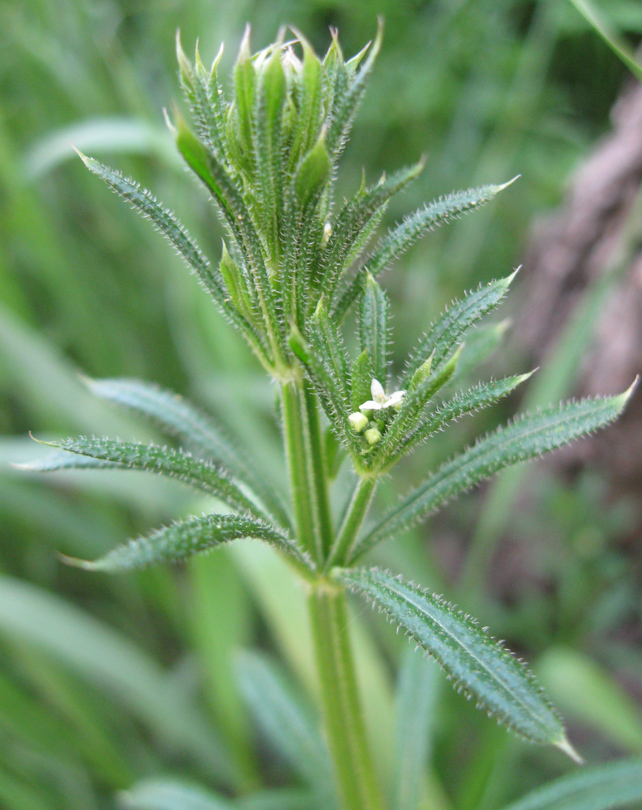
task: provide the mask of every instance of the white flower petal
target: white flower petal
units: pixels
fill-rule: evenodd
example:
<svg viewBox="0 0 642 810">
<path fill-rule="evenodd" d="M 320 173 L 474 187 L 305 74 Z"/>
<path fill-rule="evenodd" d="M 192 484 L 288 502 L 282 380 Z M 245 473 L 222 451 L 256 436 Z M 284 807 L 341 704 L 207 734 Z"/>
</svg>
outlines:
<svg viewBox="0 0 642 810">
<path fill-rule="evenodd" d="M 385 392 L 383 387 L 379 381 L 373 378 L 371 385 L 371 392 L 373 400 L 382 403 L 384 402 L 386 397 Z"/>
<path fill-rule="evenodd" d="M 390 407 L 400 403 L 403 399 L 405 395 L 405 390 L 399 390 L 391 394 L 386 400 L 384 404 L 385 407 Z"/>
<path fill-rule="evenodd" d="M 359 410 L 363 411 L 380 410 L 384 407 L 383 403 L 374 401 L 367 401 L 359 406 Z"/>
</svg>

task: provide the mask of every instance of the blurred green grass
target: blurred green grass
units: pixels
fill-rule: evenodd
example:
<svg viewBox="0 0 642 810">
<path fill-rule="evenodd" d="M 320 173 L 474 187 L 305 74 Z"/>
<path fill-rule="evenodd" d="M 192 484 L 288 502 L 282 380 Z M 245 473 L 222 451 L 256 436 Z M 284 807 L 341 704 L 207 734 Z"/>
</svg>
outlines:
<svg viewBox="0 0 642 810">
<path fill-rule="evenodd" d="M 225 39 L 228 67 L 246 21 L 251 21 L 254 48 L 270 42 L 282 22 L 298 26 L 321 52 L 329 45 L 328 25 L 338 26 L 346 53 L 356 52 L 375 31 L 377 13 L 386 18 L 385 45 L 343 163 L 345 189 L 357 186 L 364 165 L 370 178 L 429 153 L 423 178 L 387 213 L 390 222 L 429 198 L 460 187 L 523 178 L 486 210 L 429 236 L 386 279 L 395 304 L 398 365 L 416 334 L 455 295 L 518 264 L 531 219 L 560 201 L 569 174 L 608 126 L 608 114 L 627 72 L 569 3 L 483 0 L 249 2 L 245 0 L 32 0 L 0 3 L 0 433 L 0 737 L 0 803 L 15 809 L 115 807 L 114 791 L 156 773 L 181 773 L 223 789 L 242 791 L 301 778 L 263 736 L 256 745 L 255 719 L 238 689 L 238 650 L 255 645 L 277 651 L 309 700 L 314 683 L 299 590 L 279 561 L 250 543 L 179 569 L 111 579 L 66 570 L 57 562 L 56 551 L 89 557 L 146 528 L 203 505 L 178 486 L 105 472 L 38 479 L 12 472 L 7 465 L 41 453 L 25 434 L 93 433 L 140 439 L 156 436 L 152 428 L 92 398 L 78 377 L 136 376 L 186 394 L 213 412 L 285 487 L 274 409 L 275 395 L 239 338 L 225 326 L 162 239 L 83 169 L 68 142 L 133 175 L 179 214 L 204 248 L 216 257 L 222 235 L 208 204 L 174 156 L 161 111 L 178 97 L 173 41 L 178 26 L 187 48 L 199 37 L 201 52 L 210 59 Z M 623 735 L 615 719 L 593 716 L 577 727 L 592 758 L 642 751 L 642 713 L 629 705 L 614 672 L 639 691 L 641 653 L 618 642 L 617 632 L 635 604 L 634 580 L 615 544 L 625 522 L 620 509 L 586 520 L 602 490 L 598 480 L 570 495 L 541 485 L 533 514 L 511 524 L 537 542 L 545 515 L 553 546 L 532 550 L 534 568 L 542 568 L 555 586 L 550 593 L 528 585 L 509 608 L 482 592 L 478 611 L 531 658 L 553 648 L 541 662 L 555 696 L 574 722 L 584 711 L 563 690 L 570 676 L 587 683 L 585 707 L 602 700 L 627 712 L 631 728 Z M 458 698 L 445 691 L 432 728 L 435 808 L 494 807 L 563 768 L 557 758 L 506 739 Z M 358 621 L 360 670 L 369 727 L 381 773 L 392 774 L 393 673 L 404 646 L 366 616 Z M 425 530 L 380 553 L 406 574 L 438 590 L 451 588 L 442 558 L 430 551 Z M 614 30 L 635 39 L 642 33 L 642 9 L 634 0 L 614 0 L 601 6 Z M 479 507 L 474 497 L 446 515 L 449 534 L 470 537 Z M 414 458 L 405 475 L 452 450 L 443 442 Z M 582 550 L 588 524 L 593 532 L 589 554 Z M 560 370 L 550 390 L 565 394 Z M 617 634 L 611 645 L 596 647 L 610 632 Z M 458 442 L 471 433 L 464 424 Z"/>
</svg>

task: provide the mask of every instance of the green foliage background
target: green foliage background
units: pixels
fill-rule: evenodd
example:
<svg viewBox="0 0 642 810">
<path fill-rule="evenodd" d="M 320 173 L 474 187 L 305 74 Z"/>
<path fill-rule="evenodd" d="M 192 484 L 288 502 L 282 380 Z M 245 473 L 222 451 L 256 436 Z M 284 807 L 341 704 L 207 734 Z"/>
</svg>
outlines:
<svg viewBox="0 0 642 810">
<path fill-rule="evenodd" d="M 351 56 L 375 33 L 377 13 L 387 19 L 384 46 L 343 162 L 346 191 L 356 188 L 364 166 L 369 179 L 429 154 L 424 176 L 387 213 L 390 222 L 426 200 L 453 189 L 506 180 L 520 172 L 523 178 L 484 211 L 427 237 L 385 281 L 394 300 L 396 353 L 406 355 L 415 336 L 462 289 L 505 274 L 519 262 L 531 219 L 559 202 L 569 174 L 608 126 L 608 112 L 627 74 L 569 3 L 467 0 L 373 2 L 170 0 L 31 0 L 0 3 L 0 433 L 0 805 L 18 809 L 116 807 L 115 792 L 152 773 L 179 773 L 216 787 L 216 744 L 231 748 L 244 770 L 247 786 L 307 781 L 251 698 L 258 660 L 238 658 L 240 648 L 260 648 L 279 657 L 303 696 L 311 691 L 310 655 L 297 607 L 301 595 L 273 556 L 249 544 L 199 560 L 183 569 L 112 578 L 69 570 L 57 563 L 56 552 L 91 558 L 151 526 L 202 507 L 181 486 L 120 473 L 67 474 L 44 481 L 11 471 L 7 462 L 28 460 L 41 452 L 24 435 L 105 434 L 141 440 L 155 438 L 153 429 L 93 398 L 78 377 L 136 376 L 186 394 L 215 413 L 262 462 L 268 476 L 285 479 L 274 415 L 274 392 L 240 340 L 221 320 L 163 240 L 92 178 L 72 153 L 68 142 L 136 177 L 178 213 L 204 248 L 217 256 L 221 234 L 208 203 L 182 168 L 162 119 L 162 108 L 179 97 L 173 42 L 178 26 L 187 50 L 199 36 L 201 52 L 210 60 L 225 39 L 229 67 L 246 21 L 251 21 L 253 48 L 268 44 L 283 21 L 294 24 L 323 52 L 329 43 L 328 25 L 338 26 L 345 52 Z M 448 561 L 472 534 L 483 500 L 470 495 L 440 521 L 434 544 L 425 528 L 382 550 L 377 559 L 489 616 L 493 630 L 532 660 L 590 760 L 642 753 L 642 713 L 633 696 L 641 690 L 641 651 L 618 640 L 637 615 L 634 573 L 616 543 L 631 519 L 626 502 L 605 509 L 601 473 L 593 471 L 571 490 L 550 482 L 535 486 L 530 513 L 517 512 L 509 488 L 500 494 L 501 527 L 519 539 L 531 576 L 506 599 L 485 583 L 492 542 L 473 588 L 457 591 Z M 569 767 L 553 753 L 532 749 L 505 735 L 456 696 L 444 692 L 432 725 L 430 780 L 434 780 L 435 808 L 494 808 Z M 378 764 L 391 770 L 392 686 L 405 645 L 367 614 L 356 618 L 362 676 Z M 612 25 L 634 38 L 642 32 L 642 9 L 631 0 L 603 4 Z M 404 470 L 408 480 L 427 463 L 450 453 L 443 441 L 415 456 Z M 556 398 L 568 393 L 564 379 L 548 379 Z M 471 428 L 462 423 L 458 443 Z"/>
</svg>

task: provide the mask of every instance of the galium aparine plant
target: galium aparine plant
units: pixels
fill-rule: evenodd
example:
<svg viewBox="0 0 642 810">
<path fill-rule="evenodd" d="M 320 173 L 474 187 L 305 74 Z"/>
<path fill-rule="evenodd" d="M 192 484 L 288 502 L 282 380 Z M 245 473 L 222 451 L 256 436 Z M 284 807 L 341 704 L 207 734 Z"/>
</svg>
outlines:
<svg viewBox="0 0 642 810">
<path fill-rule="evenodd" d="M 288 502 L 211 419 L 172 393 L 131 380 L 91 381 L 95 394 L 146 415 L 180 441 L 181 449 L 98 438 L 72 438 L 49 443 L 60 451 L 30 467 L 45 471 L 82 467 L 134 468 L 176 478 L 210 495 L 224 509 L 182 520 L 133 540 L 95 561 L 70 561 L 90 571 L 114 572 L 183 559 L 238 539 L 255 538 L 269 543 L 291 563 L 306 584 L 325 738 L 334 768 L 337 801 L 344 810 L 382 810 L 386 805 L 368 748 L 346 626 L 346 592 L 350 590 L 376 607 L 441 665 L 455 685 L 505 726 L 531 742 L 556 746 L 577 760 L 558 715 L 527 668 L 474 620 L 440 597 L 385 570 L 362 564 L 365 554 L 502 469 L 550 451 L 606 425 L 620 414 L 632 390 L 617 396 L 574 401 L 523 416 L 485 436 L 436 469 L 379 518 L 367 515 L 378 483 L 405 456 L 461 416 L 495 404 L 531 376 L 520 374 L 458 390 L 457 381 L 484 355 L 479 343 L 462 349 L 466 333 L 502 302 L 516 273 L 480 287 L 454 301 L 420 338 L 398 379 L 390 376 L 389 300 L 378 278 L 418 239 L 436 227 L 490 202 L 508 183 L 452 193 L 418 209 L 382 235 L 376 233 L 390 198 L 419 177 L 424 160 L 360 186 L 352 198 L 340 203 L 334 199 L 338 164 L 381 43 L 381 27 L 374 42 L 346 62 L 336 34 L 322 60 L 298 31 L 289 42 L 283 30 L 271 46 L 252 54 L 248 28 L 234 66 L 231 97 L 225 92 L 219 76 L 220 54 L 207 70 L 197 50 L 192 64 L 176 39 L 181 84 L 192 115 L 191 125 L 176 111 L 169 124 L 179 152 L 212 201 L 227 234 L 219 258 L 207 257 L 174 215 L 134 181 L 82 154 L 83 163 L 160 230 L 194 273 L 218 310 L 244 337 L 280 392 L 280 411 L 290 491 Z M 353 465 L 355 486 L 338 526 L 331 519 L 330 484 L 341 461 Z M 358 350 L 349 357 L 343 335 L 348 314 L 356 312 Z"/>
</svg>

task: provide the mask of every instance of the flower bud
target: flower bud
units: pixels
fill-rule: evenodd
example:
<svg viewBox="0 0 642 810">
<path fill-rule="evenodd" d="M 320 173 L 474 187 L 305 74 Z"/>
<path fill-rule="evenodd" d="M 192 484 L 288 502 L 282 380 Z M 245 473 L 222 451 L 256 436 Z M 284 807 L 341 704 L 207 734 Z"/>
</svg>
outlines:
<svg viewBox="0 0 642 810">
<path fill-rule="evenodd" d="M 364 435 L 369 445 L 373 446 L 378 443 L 382 439 L 382 435 L 378 428 L 374 427 L 366 430 Z"/>
<path fill-rule="evenodd" d="M 349 422 L 356 433 L 361 433 L 368 424 L 368 419 L 363 413 L 359 412 L 353 412 L 348 418 Z"/>
</svg>

